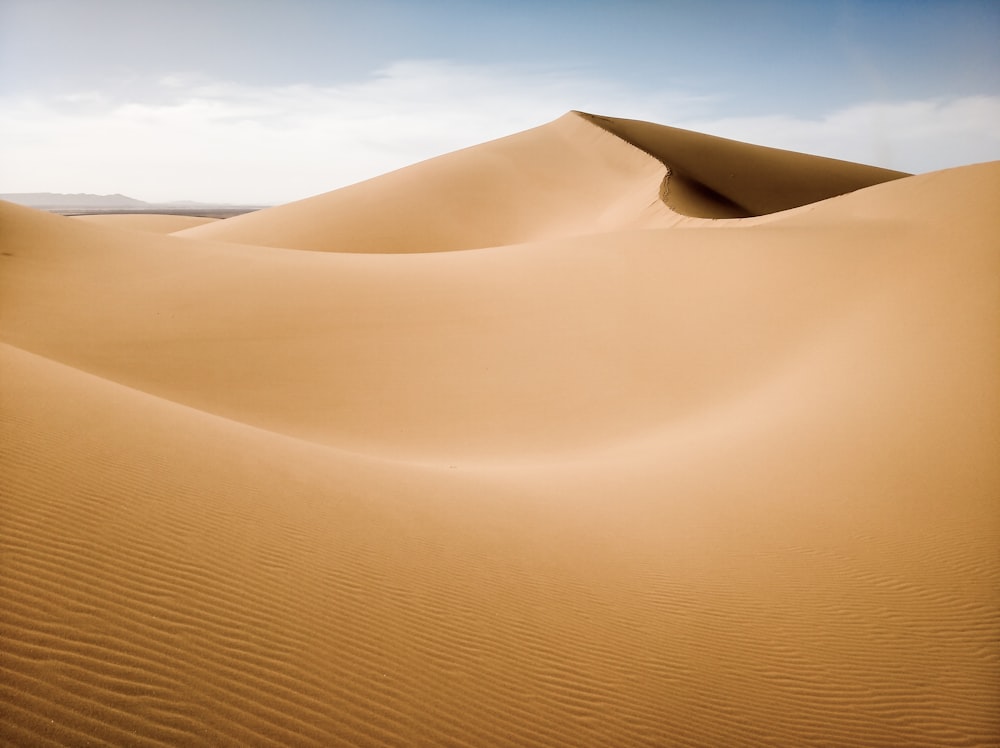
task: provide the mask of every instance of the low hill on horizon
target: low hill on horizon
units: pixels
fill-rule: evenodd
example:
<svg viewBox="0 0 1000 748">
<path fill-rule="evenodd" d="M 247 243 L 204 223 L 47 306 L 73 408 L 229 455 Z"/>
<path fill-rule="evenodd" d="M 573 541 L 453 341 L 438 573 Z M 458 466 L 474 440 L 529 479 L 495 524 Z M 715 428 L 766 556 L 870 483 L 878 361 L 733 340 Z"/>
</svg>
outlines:
<svg viewBox="0 0 1000 748">
<path fill-rule="evenodd" d="M 101 210 L 124 209 L 132 210 L 150 208 L 154 204 L 120 194 L 64 193 L 38 192 L 34 193 L 0 193 L 0 199 L 29 207 L 44 210 L 61 210 L 80 209 Z"/>
<path fill-rule="evenodd" d="M 111 194 L 36 192 L 34 193 L 0 193 L 0 199 L 35 209 L 58 213 L 93 212 L 107 213 L 122 212 L 180 212 L 206 210 L 215 211 L 219 210 L 226 211 L 256 209 L 262 206 L 250 206 L 227 203 L 211 203 L 183 200 L 164 202 L 148 202 L 118 193 Z"/>
</svg>

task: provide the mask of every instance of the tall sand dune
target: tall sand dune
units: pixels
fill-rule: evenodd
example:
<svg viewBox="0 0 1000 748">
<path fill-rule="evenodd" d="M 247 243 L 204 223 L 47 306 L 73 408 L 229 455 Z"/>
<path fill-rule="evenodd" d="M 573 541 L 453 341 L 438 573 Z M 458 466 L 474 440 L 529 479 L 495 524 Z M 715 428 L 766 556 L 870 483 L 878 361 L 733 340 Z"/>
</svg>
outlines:
<svg viewBox="0 0 1000 748">
<path fill-rule="evenodd" d="M 279 247 L 355 253 L 413 253 L 440 252 L 501 245 L 562 236 L 574 236 L 632 226 L 640 227 L 662 222 L 671 215 L 656 194 L 665 174 L 662 164 L 571 112 L 558 120 L 538 128 L 436 158 L 329 193 L 184 231 L 184 236 Z"/>
<path fill-rule="evenodd" d="M 913 176 L 740 144 L 659 126 L 572 113 L 550 124 L 303 201 L 198 226 L 64 218 L 0 202 L 0 548 L 1 740 L 14 745 L 489 745 L 994 746 L 1000 735 L 1000 553 L 1000 251 L 1000 162 Z"/>
</svg>

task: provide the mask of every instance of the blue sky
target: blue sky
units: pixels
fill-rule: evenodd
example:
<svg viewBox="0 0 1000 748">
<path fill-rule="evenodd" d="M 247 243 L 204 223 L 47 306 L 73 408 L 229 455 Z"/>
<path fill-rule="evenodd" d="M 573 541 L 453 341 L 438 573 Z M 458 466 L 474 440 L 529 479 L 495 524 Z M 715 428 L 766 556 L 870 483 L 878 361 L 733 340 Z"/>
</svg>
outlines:
<svg viewBox="0 0 1000 748">
<path fill-rule="evenodd" d="M 315 194 L 435 155 L 538 125 L 572 109 L 651 120 L 753 142 L 920 172 L 1000 157 L 1000 4 L 992 0 L 686 2 L 669 0 L 490 2 L 476 0 L 0 0 L 0 191 L 120 192 L 148 200 L 189 199 L 272 204 Z"/>
</svg>

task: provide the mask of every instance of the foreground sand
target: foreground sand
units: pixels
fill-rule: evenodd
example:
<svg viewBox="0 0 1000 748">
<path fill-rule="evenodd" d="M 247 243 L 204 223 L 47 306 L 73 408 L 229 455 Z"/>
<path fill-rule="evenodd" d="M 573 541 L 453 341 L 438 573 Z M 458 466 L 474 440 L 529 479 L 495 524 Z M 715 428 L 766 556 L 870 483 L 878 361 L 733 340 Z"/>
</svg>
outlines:
<svg viewBox="0 0 1000 748">
<path fill-rule="evenodd" d="M 1000 342 L 1000 163 L 913 176 L 763 149 L 654 126 L 572 113 L 548 125 L 308 200 L 204 225 L 73 220 L 0 203 L 0 397 L 2 401 L 1 740 L 18 745 L 880 745 L 995 745 L 999 734 Z"/>
</svg>

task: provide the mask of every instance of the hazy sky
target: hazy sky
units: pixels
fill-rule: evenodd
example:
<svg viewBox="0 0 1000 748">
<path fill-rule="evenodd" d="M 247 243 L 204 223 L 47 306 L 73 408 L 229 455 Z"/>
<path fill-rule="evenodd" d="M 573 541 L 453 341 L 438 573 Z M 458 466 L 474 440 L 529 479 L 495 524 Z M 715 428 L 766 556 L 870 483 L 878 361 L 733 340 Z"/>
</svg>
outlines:
<svg viewBox="0 0 1000 748">
<path fill-rule="evenodd" d="M 505 0 L 0 0 L 0 192 L 119 192 L 141 199 L 276 203 L 316 194 L 439 154 L 545 123 L 572 109 L 643 119 L 769 145 L 919 172 L 1000 158 L 1000 3 L 995 0 L 740 0 L 732 3 L 703 0 Z"/>
</svg>

